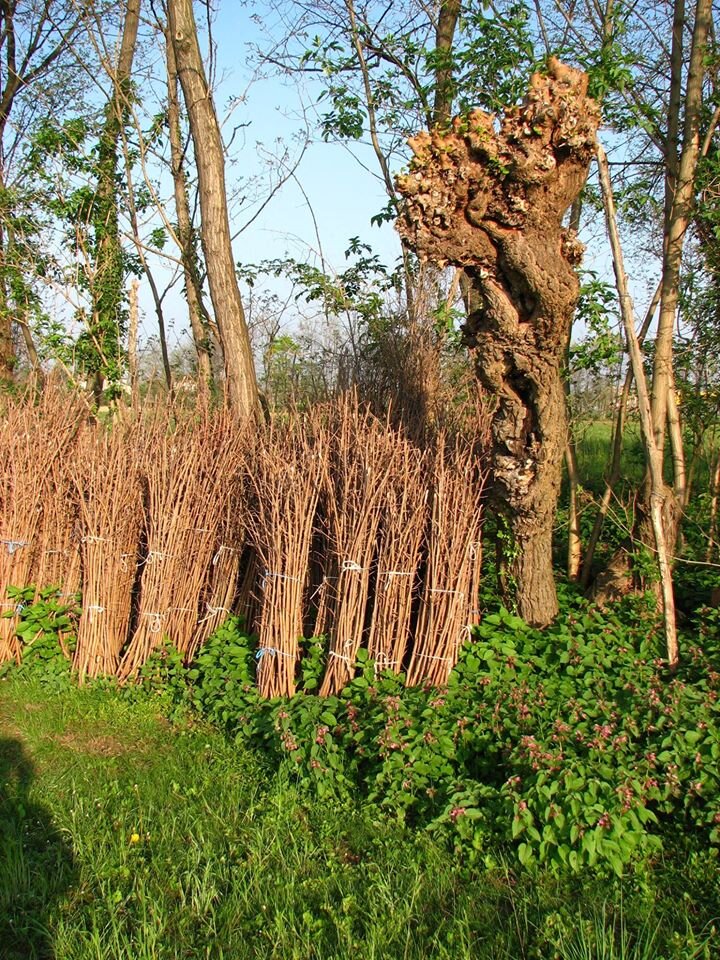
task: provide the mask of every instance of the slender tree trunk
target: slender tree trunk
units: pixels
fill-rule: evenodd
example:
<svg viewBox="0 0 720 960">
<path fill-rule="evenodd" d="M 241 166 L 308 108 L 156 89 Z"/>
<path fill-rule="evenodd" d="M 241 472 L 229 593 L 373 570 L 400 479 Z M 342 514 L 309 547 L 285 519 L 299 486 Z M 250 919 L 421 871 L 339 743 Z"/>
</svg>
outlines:
<svg viewBox="0 0 720 960">
<path fill-rule="evenodd" d="M 251 346 L 235 270 L 228 215 L 222 139 L 203 64 L 191 0 L 168 0 L 168 25 L 171 32 L 178 74 L 188 114 L 198 176 L 202 230 L 201 234 L 211 300 L 222 344 L 229 399 L 238 417 L 260 416 L 260 404 Z"/>
<path fill-rule="evenodd" d="M 589 584 L 595 552 L 609 507 L 614 489 L 620 478 L 622 444 L 628 403 L 633 377 L 633 369 L 632 364 L 626 372 L 624 383 L 617 404 L 617 411 L 610 462 L 606 474 L 605 487 L 585 554 L 580 582 L 583 589 L 587 588 Z M 638 335 L 638 343 L 641 345 L 648 331 L 659 302 L 661 288 L 658 284 Z"/>
<path fill-rule="evenodd" d="M 131 282 L 129 297 L 128 357 L 128 366 L 130 378 L 132 409 L 137 410 L 139 406 L 139 378 L 137 349 L 139 317 L 139 305 L 138 301 L 139 281 L 135 279 Z"/>
<path fill-rule="evenodd" d="M 212 389 L 211 338 L 207 314 L 204 305 L 192 225 L 185 172 L 185 153 L 182 141 L 177 69 L 174 48 L 169 28 L 165 28 L 168 99 L 168 120 L 171 155 L 171 170 L 173 179 L 179 243 L 184 275 L 186 297 L 192 334 L 198 362 L 198 388 L 203 395 Z"/>
<path fill-rule="evenodd" d="M 690 221 L 694 201 L 695 175 L 700 148 L 700 117 L 702 106 L 702 85 L 705 72 L 704 60 L 712 12 L 712 0 L 697 0 L 691 52 L 686 85 L 682 150 L 678 160 L 677 143 L 679 124 L 680 96 L 679 92 L 682 74 L 681 25 L 684 18 L 684 0 L 676 0 L 673 45 L 671 93 L 666 162 L 665 234 L 660 315 L 656 339 L 652 386 L 652 413 L 656 444 L 661 454 L 664 449 L 669 394 L 672 387 L 673 337 L 679 294 L 680 272 L 685 235 Z"/>
<path fill-rule="evenodd" d="M 135 198 L 131 164 L 126 142 L 123 136 L 123 154 L 125 162 L 128 210 L 133 239 L 138 257 L 143 269 L 151 291 L 156 314 L 163 367 L 167 390 L 171 400 L 174 394 L 172 375 L 170 364 L 164 315 L 161 296 L 151 268 L 146 256 L 144 246 L 141 240 Z M 135 309 L 137 312 L 137 290 L 135 290 Z"/>
<path fill-rule="evenodd" d="M 91 339 L 98 347 L 93 371 L 95 400 L 99 402 L 106 377 L 118 379 L 122 365 L 121 343 L 125 320 L 123 303 L 124 295 L 124 270 L 122 249 L 120 239 L 116 180 L 118 168 L 120 140 L 127 116 L 131 74 L 137 40 L 141 0 L 127 0 L 120 50 L 112 79 L 113 87 L 112 98 L 106 108 L 105 119 L 98 146 L 98 175 L 93 216 L 94 242 L 94 272 L 92 285 L 93 315 L 91 323 Z"/>
<path fill-rule="evenodd" d="M 13 384 L 16 360 L 12 326 L 12 316 L 9 306 L 7 288 L 5 277 L 5 235 L 0 221 L 0 386 Z"/>
<path fill-rule="evenodd" d="M 720 496 L 720 452 L 717 452 L 715 460 L 711 472 L 711 492 L 710 515 L 709 533 L 706 551 L 706 562 L 711 563 L 717 541 L 718 523 L 718 503 Z"/>
<path fill-rule="evenodd" d="M 579 482 L 575 443 L 573 437 L 569 436 L 565 452 L 565 459 L 569 489 L 568 528 L 567 576 L 571 580 L 578 580 L 580 575 L 582 556 L 582 546 L 578 498 Z"/>
<path fill-rule="evenodd" d="M 453 50 L 454 38 L 461 5 L 460 0 L 441 0 L 436 29 L 436 40 L 434 53 L 435 81 L 435 92 L 433 112 L 433 121 L 436 125 L 450 121 L 454 96 L 453 69 Z"/>
<path fill-rule="evenodd" d="M 578 493 L 580 483 L 577 465 L 576 446 L 572 423 L 569 421 L 565 459 L 568 484 L 568 530 L 567 573 L 569 580 L 579 580 L 582 558 L 582 541 L 581 536 Z M 582 198 L 580 194 L 572 204 L 568 225 L 568 229 L 576 235 L 579 233 L 582 209 Z M 571 384 L 569 374 L 570 346 L 569 341 L 565 364 L 566 370 L 565 386 L 566 392 L 566 408 L 570 409 Z"/>
<path fill-rule="evenodd" d="M 614 203 L 607 159 L 602 147 L 598 145 L 597 151 L 601 185 L 607 225 L 611 246 L 619 300 L 638 397 L 641 424 L 651 482 L 650 499 L 651 520 L 661 583 L 668 663 L 674 668 L 678 662 L 678 651 L 672 573 L 668 554 L 663 510 L 666 494 L 663 472 L 662 450 L 656 439 L 642 355 L 635 330 L 632 303 L 628 290 L 621 246 L 617 230 Z"/>
</svg>

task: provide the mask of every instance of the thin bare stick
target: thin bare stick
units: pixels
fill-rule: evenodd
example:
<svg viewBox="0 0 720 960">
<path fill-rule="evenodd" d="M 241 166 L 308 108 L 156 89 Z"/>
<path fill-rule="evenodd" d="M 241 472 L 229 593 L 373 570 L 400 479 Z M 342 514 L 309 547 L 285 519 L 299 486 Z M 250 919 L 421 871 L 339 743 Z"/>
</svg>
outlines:
<svg viewBox="0 0 720 960">
<path fill-rule="evenodd" d="M 621 245 L 617 228 L 614 201 L 606 154 L 598 143 L 597 158 L 607 226 L 611 247 L 619 301 L 637 390 L 641 425 L 651 482 L 650 505 L 652 526 L 654 534 L 661 585 L 668 661 L 671 667 L 675 667 L 679 660 L 671 565 L 669 561 L 663 522 L 663 507 L 665 499 L 662 454 L 654 433 L 650 400 L 639 342 L 635 329 L 632 302 L 629 295 Z"/>
</svg>

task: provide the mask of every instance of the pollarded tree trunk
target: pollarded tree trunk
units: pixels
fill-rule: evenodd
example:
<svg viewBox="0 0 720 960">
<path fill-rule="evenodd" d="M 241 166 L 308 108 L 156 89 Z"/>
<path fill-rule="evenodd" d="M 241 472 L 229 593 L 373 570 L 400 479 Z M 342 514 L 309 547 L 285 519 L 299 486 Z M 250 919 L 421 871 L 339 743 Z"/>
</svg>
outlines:
<svg viewBox="0 0 720 960">
<path fill-rule="evenodd" d="M 552 532 L 560 486 L 561 467 L 567 436 L 566 404 L 562 370 L 580 285 L 575 270 L 583 250 L 574 233 L 562 227 L 562 218 L 584 184 L 594 149 L 600 110 L 587 96 L 586 76 L 551 59 L 548 76 L 534 75 L 524 104 L 506 111 L 498 127 L 496 118 L 478 110 L 465 119 L 456 118 L 450 130 L 419 134 L 410 144 L 415 154 L 410 171 L 397 182 L 405 201 L 398 229 L 423 259 L 464 267 L 469 284 L 467 335 L 475 353 L 478 378 L 498 400 L 492 428 L 492 496 L 513 534 L 515 549 L 509 572 L 517 584 L 518 613 L 532 624 L 546 625 L 558 611 L 552 564 Z"/>
</svg>

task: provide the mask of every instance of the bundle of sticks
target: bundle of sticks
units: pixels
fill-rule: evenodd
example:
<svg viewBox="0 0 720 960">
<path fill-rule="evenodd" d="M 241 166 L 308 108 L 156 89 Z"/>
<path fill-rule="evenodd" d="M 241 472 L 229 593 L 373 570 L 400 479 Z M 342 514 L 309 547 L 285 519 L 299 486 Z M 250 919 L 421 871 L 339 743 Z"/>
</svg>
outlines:
<svg viewBox="0 0 720 960">
<path fill-rule="evenodd" d="M 401 672 L 411 638 L 413 607 L 418 585 L 428 513 L 428 492 L 427 459 L 421 449 L 393 431 L 386 434 L 384 456 L 389 467 L 387 483 L 381 507 L 376 585 L 368 643 L 368 650 L 378 672 L 387 670 L 397 673 Z"/>
<path fill-rule="evenodd" d="M 327 532 L 326 538 L 328 571 L 326 580 L 330 617 L 328 660 L 320 692 L 321 696 L 337 693 L 353 676 L 358 651 L 363 641 L 371 580 L 376 557 L 378 530 L 383 512 L 392 466 L 387 457 L 387 427 L 370 414 L 359 402 L 354 392 L 348 392 L 328 409 L 325 418 L 318 423 L 318 434 L 323 435 L 328 455 L 324 460 L 323 495 Z"/>
<path fill-rule="evenodd" d="M 293 413 L 288 421 L 274 424 L 258 435 L 247 483 L 253 495 L 250 516 L 250 528 L 254 547 L 260 566 L 259 600 L 260 604 L 257 680 L 260 691 L 264 696 L 291 696 L 295 690 L 295 674 L 299 651 L 299 641 L 303 633 L 304 607 L 314 520 L 325 457 L 324 438 L 321 433 L 313 436 L 303 418 Z"/>
<path fill-rule="evenodd" d="M 58 384 L 49 384 L 36 403 L 32 396 L 8 403 L 5 417 L 0 420 L 0 444 L 4 457 L 4 468 L 0 473 L 0 612 L 13 614 L 16 604 L 7 595 L 8 586 L 26 587 L 32 584 L 62 587 L 69 574 L 62 564 L 53 573 L 58 581 L 44 584 L 38 579 L 41 565 L 51 555 L 44 551 L 68 549 L 73 520 L 64 513 L 69 507 L 56 496 L 55 484 L 62 472 L 61 464 L 68 463 L 80 424 L 81 405 Z M 22 650 L 15 634 L 16 616 L 0 617 L 0 662 L 12 659 L 20 661 Z M 56 526 L 64 527 L 61 543 L 55 538 L 48 542 L 43 535 Z M 60 521 L 54 518 L 53 511 L 63 511 Z"/>
<path fill-rule="evenodd" d="M 82 682 L 85 678 L 116 674 L 122 649 L 128 638 L 143 516 L 140 459 L 141 440 L 137 423 L 116 424 L 110 430 L 98 425 L 84 434 L 72 472 L 79 504 L 82 565 L 82 609 L 74 658 L 74 666 Z"/>
<path fill-rule="evenodd" d="M 441 434 L 436 442 L 432 466 L 430 524 L 427 533 L 427 557 L 421 590 L 419 614 L 407 675 L 408 686 L 424 682 L 436 686 L 444 685 L 457 659 L 460 647 L 470 634 L 470 626 L 477 621 L 480 558 L 479 554 L 481 515 L 480 501 L 484 479 L 479 469 L 473 446 L 461 439 L 449 440 Z"/>
<path fill-rule="evenodd" d="M 226 410 L 212 411 L 200 408 L 194 415 L 177 420 L 174 413 L 167 420 L 157 419 L 145 430 L 150 432 L 142 465 L 145 494 L 145 551 L 140 560 L 139 603 L 135 629 L 117 672 L 122 680 L 134 676 L 151 654 L 169 639 L 186 660 L 195 648 L 202 596 L 236 480 L 241 473 L 245 432 Z"/>
</svg>

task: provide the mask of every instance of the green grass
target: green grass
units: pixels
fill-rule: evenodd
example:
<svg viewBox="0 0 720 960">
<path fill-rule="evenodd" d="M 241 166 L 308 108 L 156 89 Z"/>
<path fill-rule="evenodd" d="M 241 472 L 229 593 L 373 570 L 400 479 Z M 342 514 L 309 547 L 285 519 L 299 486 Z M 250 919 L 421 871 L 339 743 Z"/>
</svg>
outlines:
<svg viewBox="0 0 720 960">
<path fill-rule="evenodd" d="M 204 726 L 186 722 L 172 726 L 160 716 L 157 702 L 132 702 L 110 689 L 92 688 L 52 694 L 31 683 L 6 678 L 0 686 L 0 959 L 15 960 L 38 957 L 68 960 L 191 958 L 324 958 L 424 958 L 524 958 L 711 957 L 714 937 L 705 919 L 717 892 L 716 863 L 693 851 L 690 874 L 684 857 L 658 866 L 658 874 L 615 881 L 588 876 L 560 879 L 549 874 L 521 872 L 498 852 L 484 863 L 464 864 L 424 832 L 411 832 L 358 806 L 342 808 L 301 798 L 286 775 L 272 773 L 261 758 Z"/>
<path fill-rule="evenodd" d="M 583 486 L 597 495 L 601 495 L 604 489 L 604 480 L 607 470 L 614 427 L 612 421 L 597 421 L 578 424 L 575 429 L 576 439 L 576 452 L 579 477 Z M 627 425 L 623 439 L 621 459 L 621 488 L 629 485 L 636 486 L 643 481 L 645 462 L 639 424 L 632 422 Z"/>
</svg>

